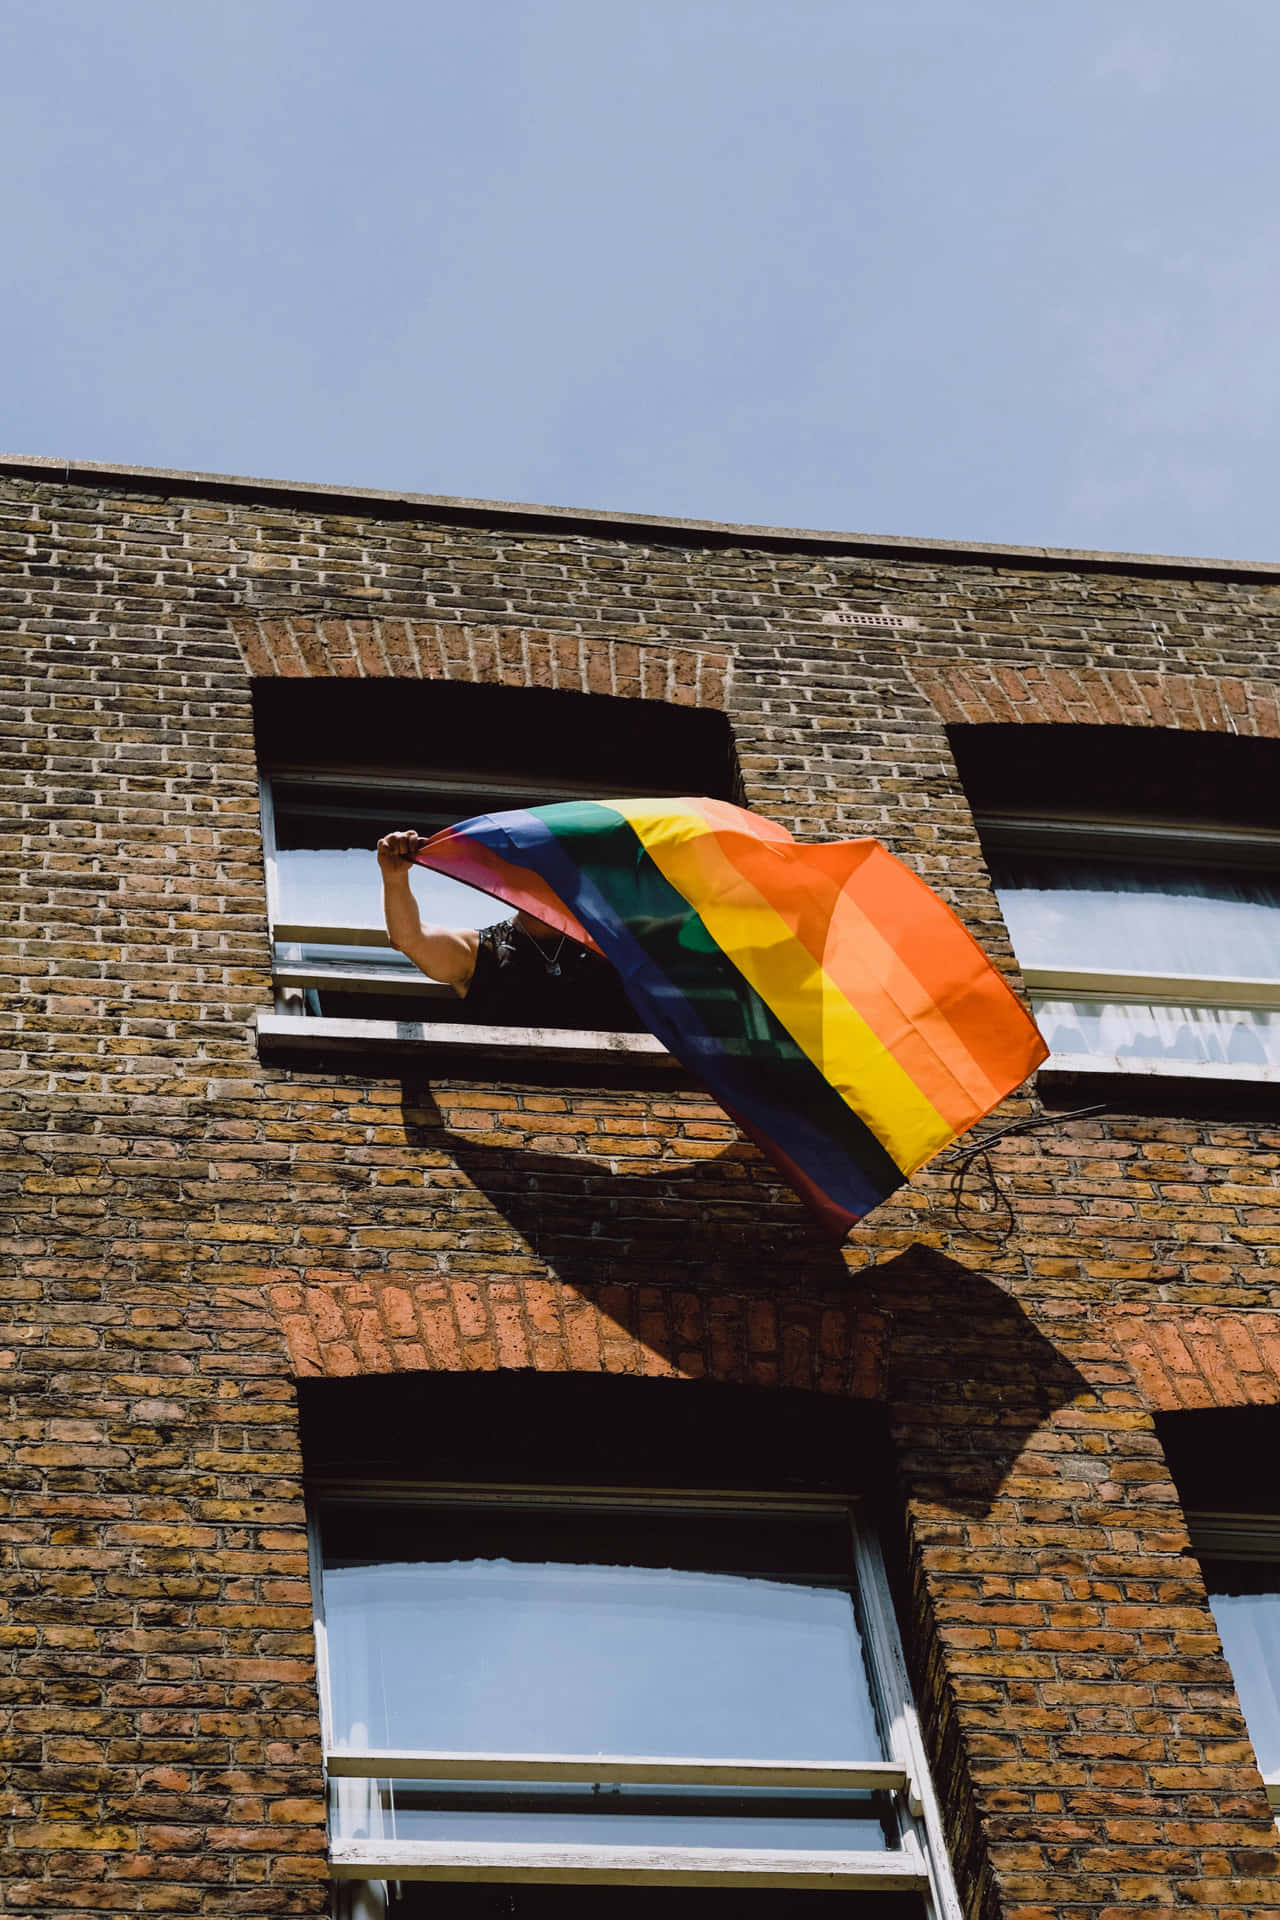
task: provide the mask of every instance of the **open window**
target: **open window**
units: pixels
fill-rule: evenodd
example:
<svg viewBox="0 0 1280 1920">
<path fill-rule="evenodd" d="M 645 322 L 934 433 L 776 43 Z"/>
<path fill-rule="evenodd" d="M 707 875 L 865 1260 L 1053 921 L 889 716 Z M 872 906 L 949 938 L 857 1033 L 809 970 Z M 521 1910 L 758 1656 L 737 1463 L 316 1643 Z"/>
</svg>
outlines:
<svg viewBox="0 0 1280 1920">
<path fill-rule="evenodd" d="M 689 1486 L 562 1485 L 536 1432 L 521 1482 L 313 1481 L 314 1571 L 333 1873 L 353 1915 L 454 1915 L 456 1887 L 596 1889 L 594 1911 L 653 1912 L 641 1897 L 681 1889 L 777 1895 L 836 1893 L 859 1920 L 959 1920 L 879 1549 L 865 1503 L 847 1494 L 753 1489 L 698 1491 Z M 609 1435 L 593 1436 L 592 1465 L 608 1462 Z M 506 1418 L 518 1428 L 525 1410 L 519 1393 Z M 791 1907 L 759 1906 L 762 1920 Z"/>
<path fill-rule="evenodd" d="M 437 683 L 258 681 L 254 695 L 277 1021 L 286 1037 L 300 1020 L 323 1021 L 334 1032 L 369 1022 L 396 1022 L 399 1028 L 466 1024 L 469 1010 L 451 987 L 429 979 L 390 945 L 384 929 L 375 845 L 385 832 L 409 825 L 426 835 L 476 814 L 582 797 L 702 792 L 737 798 L 738 779 L 731 735 L 724 715 L 604 696 Z M 416 868 L 411 879 L 424 919 L 448 926 L 484 928 L 510 916 L 500 903 L 447 877 Z M 634 1029 L 638 1024 L 618 994 L 617 1029 Z M 564 1026 L 583 1025 L 569 1008 Z"/>
<path fill-rule="evenodd" d="M 1095 727 L 975 726 L 952 729 L 953 749 L 1035 1015 L 1052 1051 L 1048 1069 L 1253 1081 L 1280 1081 L 1280 751 L 1276 743 L 1160 730 Z"/>
</svg>

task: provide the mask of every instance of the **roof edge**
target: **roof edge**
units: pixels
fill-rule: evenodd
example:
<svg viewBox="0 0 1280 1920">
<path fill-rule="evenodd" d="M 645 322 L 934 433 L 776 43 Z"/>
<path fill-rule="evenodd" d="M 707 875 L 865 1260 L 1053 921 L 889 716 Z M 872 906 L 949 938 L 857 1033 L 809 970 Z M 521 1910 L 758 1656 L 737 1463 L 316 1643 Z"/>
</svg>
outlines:
<svg viewBox="0 0 1280 1920">
<path fill-rule="evenodd" d="M 676 544 L 757 545 L 861 553 L 871 556 L 1021 564 L 1062 571 L 1082 567 L 1098 570 L 1280 580 L 1280 563 L 1081 549 L 1070 549 L 737 523 L 606 510 L 572 508 L 109 463 L 49 456 L 0 453 L 0 476 L 61 481 L 69 485 L 101 482 L 165 494 L 186 493 L 209 497 L 382 510 L 399 518 L 430 516 L 472 524 L 501 524 L 625 536 L 646 534 Z"/>
</svg>

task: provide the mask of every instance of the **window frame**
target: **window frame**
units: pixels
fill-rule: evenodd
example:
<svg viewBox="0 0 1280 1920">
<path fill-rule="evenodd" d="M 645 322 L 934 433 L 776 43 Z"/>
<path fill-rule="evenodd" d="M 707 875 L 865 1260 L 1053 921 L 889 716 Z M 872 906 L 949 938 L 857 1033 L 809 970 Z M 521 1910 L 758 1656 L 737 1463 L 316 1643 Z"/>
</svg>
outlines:
<svg viewBox="0 0 1280 1920">
<path fill-rule="evenodd" d="M 1101 854 L 1155 861 L 1161 864 L 1242 870 L 1254 867 L 1280 874 L 1280 830 L 1218 828 L 1103 817 L 1037 815 L 989 808 L 974 815 L 987 867 L 1002 854 Z M 1261 980 L 1235 975 L 1181 974 L 1099 968 L 1037 966 L 1023 962 L 1014 950 L 1034 1013 L 1042 1002 L 1065 999 L 1106 1004 L 1232 1009 L 1246 1014 L 1280 1009 L 1280 980 Z M 1039 1071 L 1046 1075 L 1137 1075 L 1178 1079 L 1280 1084 L 1280 1065 L 1147 1058 L 1089 1053 L 1051 1055 Z"/>
<path fill-rule="evenodd" d="M 328 1780 L 392 1778 L 663 1783 L 674 1787 L 727 1785 L 861 1788 L 890 1794 L 900 1846 L 888 1852 L 579 1843 L 329 1841 L 330 1874 L 351 1889 L 394 1880 L 581 1883 L 654 1887 L 665 1885 L 917 1893 L 930 1920 L 963 1920 L 880 1547 L 857 1496 L 580 1487 L 355 1481 L 317 1481 L 309 1491 L 309 1547 L 326 1791 Z M 873 1702 L 889 1759 L 828 1764 L 725 1758 L 672 1759 L 664 1756 L 473 1754 L 388 1750 L 349 1754 L 334 1746 L 319 1518 L 320 1504 L 335 1501 L 420 1504 L 653 1512 L 802 1513 L 843 1516 L 849 1525 L 851 1582 Z"/>
</svg>

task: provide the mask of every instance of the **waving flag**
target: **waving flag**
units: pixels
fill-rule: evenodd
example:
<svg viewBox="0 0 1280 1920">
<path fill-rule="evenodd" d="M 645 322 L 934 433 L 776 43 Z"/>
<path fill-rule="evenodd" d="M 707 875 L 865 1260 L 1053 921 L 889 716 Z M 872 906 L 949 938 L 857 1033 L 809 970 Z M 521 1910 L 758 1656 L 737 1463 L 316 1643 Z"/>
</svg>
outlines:
<svg viewBox="0 0 1280 1920">
<path fill-rule="evenodd" d="M 779 825 L 725 803 L 704 798 L 573 802 L 479 816 L 432 837 L 416 856 L 418 862 L 496 896 L 608 957 L 645 1025 L 695 1074 L 826 1224 L 841 1236 L 919 1167 L 994 1107 L 1046 1057 L 1047 1049 L 1028 1015 L 953 912 L 917 877 L 874 840 L 800 845 Z"/>
</svg>

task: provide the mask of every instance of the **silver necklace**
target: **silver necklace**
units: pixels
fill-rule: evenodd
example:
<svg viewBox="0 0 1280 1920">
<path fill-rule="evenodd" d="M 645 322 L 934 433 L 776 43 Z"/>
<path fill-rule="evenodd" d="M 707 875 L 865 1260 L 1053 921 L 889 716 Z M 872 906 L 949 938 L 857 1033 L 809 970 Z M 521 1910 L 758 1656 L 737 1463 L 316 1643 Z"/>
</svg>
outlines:
<svg viewBox="0 0 1280 1920">
<path fill-rule="evenodd" d="M 543 944 L 524 928 L 520 928 L 537 953 L 547 975 L 551 977 L 559 977 L 562 971 L 559 961 L 568 936 L 562 933 L 550 957 L 543 950 Z"/>
</svg>

